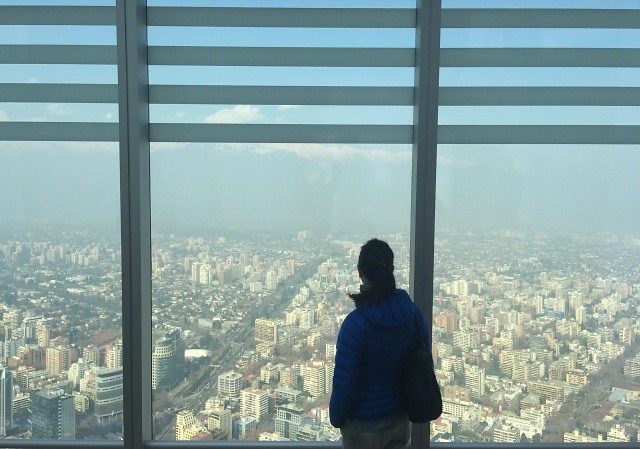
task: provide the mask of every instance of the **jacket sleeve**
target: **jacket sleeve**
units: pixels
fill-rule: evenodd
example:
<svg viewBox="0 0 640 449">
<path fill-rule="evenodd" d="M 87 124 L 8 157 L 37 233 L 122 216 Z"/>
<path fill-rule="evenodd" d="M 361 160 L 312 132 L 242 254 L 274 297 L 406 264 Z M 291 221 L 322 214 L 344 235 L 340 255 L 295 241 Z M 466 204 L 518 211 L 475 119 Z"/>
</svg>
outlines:
<svg viewBox="0 0 640 449">
<path fill-rule="evenodd" d="M 329 414 L 331 423 L 336 428 L 342 427 L 355 401 L 357 393 L 360 361 L 364 344 L 364 325 L 363 320 L 355 310 L 347 316 L 341 327 L 337 340 L 334 372 Z"/>
</svg>

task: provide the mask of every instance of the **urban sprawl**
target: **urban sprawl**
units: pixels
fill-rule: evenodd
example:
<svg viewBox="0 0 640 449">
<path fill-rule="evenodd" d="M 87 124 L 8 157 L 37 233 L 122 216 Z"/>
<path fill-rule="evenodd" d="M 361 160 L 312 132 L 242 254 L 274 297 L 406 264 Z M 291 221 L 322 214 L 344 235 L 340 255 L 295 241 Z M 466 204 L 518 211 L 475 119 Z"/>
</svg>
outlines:
<svg viewBox="0 0 640 449">
<path fill-rule="evenodd" d="M 433 357 L 444 400 L 444 414 L 430 425 L 432 441 L 557 442 L 637 442 L 640 423 L 640 237 L 607 234 L 556 236 L 505 231 L 478 233 L 441 230 L 436 233 L 433 311 Z M 154 438 L 166 440 L 249 439 L 267 441 L 338 441 L 341 433 L 330 425 L 328 404 L 331 391 L 336 339 L 342 320 L 354 306 L 345 293 L 358 289 L 356 266 L 360 245 L 372 236 L 337 237 L 302 231 L 290 234 L 220 231 L 200 235 L 154 234 L 152 238 L 152 377 Z M 123 373 L 120 241 L 116 233 L 27 227 L 0 241 L 0 436 L 5 438 L 122 439 Z M 409 288 L 409 239 L 402 234 L 378 236 L 388 241 L 396 253 L 395 273 L 399 287 Z"/>
</svg>

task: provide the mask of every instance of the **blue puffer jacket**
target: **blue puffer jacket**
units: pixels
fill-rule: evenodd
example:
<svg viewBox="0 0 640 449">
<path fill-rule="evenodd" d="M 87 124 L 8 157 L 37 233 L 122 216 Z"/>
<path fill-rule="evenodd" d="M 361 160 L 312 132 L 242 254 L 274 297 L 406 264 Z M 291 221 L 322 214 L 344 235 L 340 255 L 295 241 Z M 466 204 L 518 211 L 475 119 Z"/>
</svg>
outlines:
<svg viewBox="0 0 640 449">
<path fill-rule="evenodd" d="M 357 304 L 356 309 L 347 315 L 338 335 L 335 360 L 335 367 L 330 405 L 330 420 L 333 427 L 341 428 L 348 418 L 354 419 L 373 420 L 383 418 L 402 412 L 402 406 L 400 400 L 400 377 L 402 373 L 402 366 L 407 356 L 413 333 L 413 313 L 418 314 L 426 344 L 430 344 L 430 335 L 423 316 L 406 291 L 398 289 L 394 294 L 376 304 L 365 306 Z"/>
</svg>

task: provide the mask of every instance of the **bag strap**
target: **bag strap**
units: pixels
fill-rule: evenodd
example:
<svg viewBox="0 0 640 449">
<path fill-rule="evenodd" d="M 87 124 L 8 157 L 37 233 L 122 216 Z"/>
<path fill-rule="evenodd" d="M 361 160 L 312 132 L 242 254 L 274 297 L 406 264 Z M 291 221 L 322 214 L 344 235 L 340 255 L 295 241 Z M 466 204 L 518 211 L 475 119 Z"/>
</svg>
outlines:
<svg viewBox="0 0 640 449">
<path fill-rule="evenodd" d="M 426 348 L 423 337 L 422 332 L 417 313 L 414 310 L 413 319 L 414 331 L 413 335 L 413 339 L 414 347 L 421 347 Z"/>
</svg>

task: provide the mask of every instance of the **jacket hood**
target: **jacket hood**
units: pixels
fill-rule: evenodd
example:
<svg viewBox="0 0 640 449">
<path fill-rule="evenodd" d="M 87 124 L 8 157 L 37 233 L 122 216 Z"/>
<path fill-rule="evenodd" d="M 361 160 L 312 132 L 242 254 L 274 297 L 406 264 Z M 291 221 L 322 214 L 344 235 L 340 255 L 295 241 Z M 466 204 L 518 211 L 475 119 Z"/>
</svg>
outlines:
<svg viewBox="0 0 640 449">
<path fill-rule="evenodd" d="M 408 322 L 412 321 L 414 312 L 414 305 L 407 292 L 401 289 L 397 289 L 393 294 L 375 304 L 360 304 L 356 303 L 356 308 L 365 318 L 368 321 L 379 326 L 388 327 L 403 325 Z"/>
</svg>

